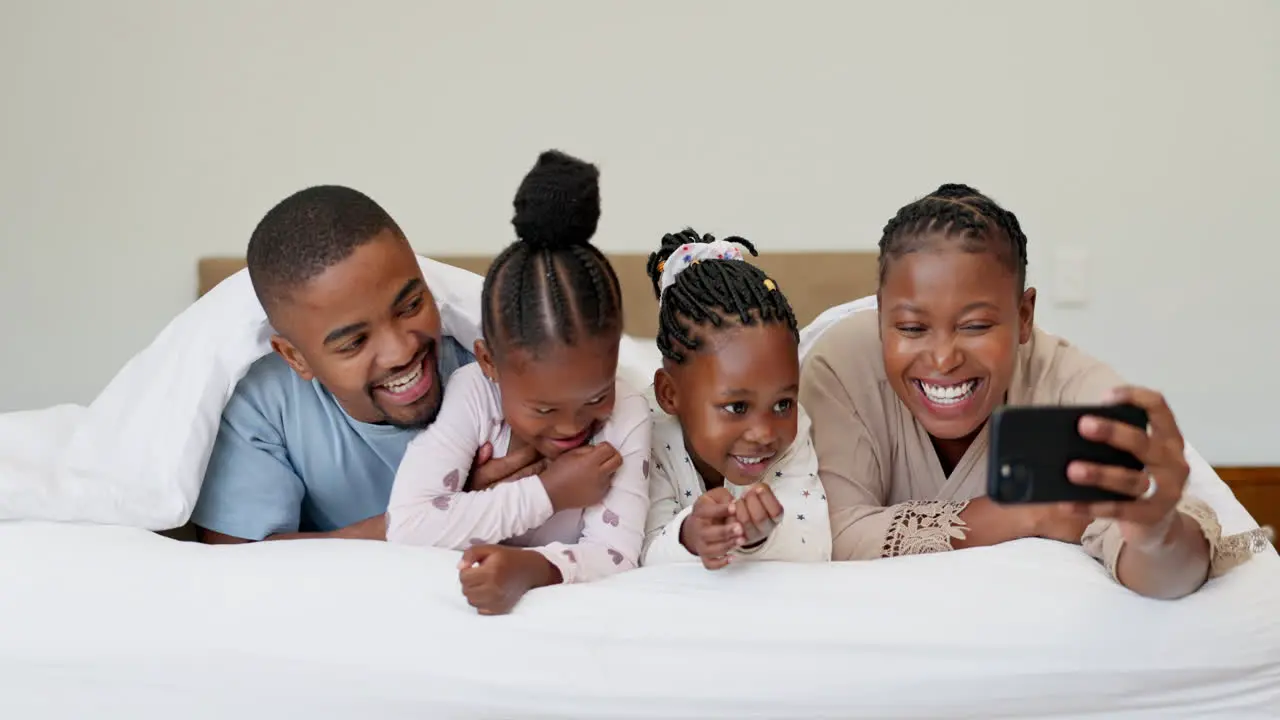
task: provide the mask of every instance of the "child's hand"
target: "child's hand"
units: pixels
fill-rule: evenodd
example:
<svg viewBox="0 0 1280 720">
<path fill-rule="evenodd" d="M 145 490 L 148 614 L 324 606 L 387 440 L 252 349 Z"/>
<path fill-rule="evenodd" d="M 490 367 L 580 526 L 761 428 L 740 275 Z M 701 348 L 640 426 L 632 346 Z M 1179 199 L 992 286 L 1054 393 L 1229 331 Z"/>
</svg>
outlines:
<svg viewBox="0 0 1280 720">
<path fill-rule="evenodd" d="M 732 507 L 733 516 L 744 530 L 745 537 L 743 544 L 748 546 L 764 541 L 782 519 L 783 508 L 769 486 L 764 483 L 757 483 L 749 488 L 739 500 L 733 502 Z"/>
<path fill-rule="evenodd" d="M 743 526 L 737 523 L 732 511 L 733 497 L 722 487 L 707 491 L 696 500 L 689 516 L 685 518 L 680 531 L 680 541 L 689 552 L 698 556 L 706 569 L 713 570 L 725 567 L 729 562 L 729 552 L 743 544 L 744 532 Z"/>
<path fill-rule="evenodd" d="M 463 489 L 467 491 L 479 492 L 499 483 L 512 481 L 539 474 L 547 467 L 547 461 L 539 455 L 535 448 L 528 446 L 510 449 L 507 455 L 501 458 L 493 458 L 492 443 L 485 442 L 479 449 L 473 463 L 471 472 Z"/>
<path fill-rule="evenodd" d="M 524 594 L 533 588 L 553 584 L 560 581 L 559 571 L 539 553 L 518 548 L 496 545 L 478 545 L 466 550 L 459 565 L 459 577 L 463 593 L 470 604 L 482 615 L 495 615 L 508 613 Z"/>
<path fill-rule="evenodd" d="M 612 485 L 613 474 L 622 466 L 622 456 L 611 444 L 603 442 L 596 445 L 576 448 L 559 456 L 539 475 L 555 512 L 572 508 L 584 508 L 601 503 Z"/>
</svg>

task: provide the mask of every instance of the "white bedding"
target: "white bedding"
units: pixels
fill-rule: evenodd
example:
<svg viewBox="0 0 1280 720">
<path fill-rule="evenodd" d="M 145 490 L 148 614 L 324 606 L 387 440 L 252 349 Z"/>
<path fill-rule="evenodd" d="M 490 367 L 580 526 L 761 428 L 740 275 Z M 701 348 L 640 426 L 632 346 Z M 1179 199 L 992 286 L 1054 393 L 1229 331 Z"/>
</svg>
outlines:
<svg viewBox="0 0 1280 720">
<path fill-rule="evenodd" d="M 456 585 L 456 553 L 357 541 L 306 541 L 215 548 L 171 541 L 138 529 L 0 522 L 0 718 L 416 718 L 475 717 L 607 718 L 830 717 L 925 718 L 1262 718 L 1280 712 L 1280 557 L 1270 551 L 1178 603 L 1140 599 L 1117 586 L 1077 548 L 1033 539 L 982 550 L 825 566 L 759 564 L 711 574 L 695 566 L 644 568 L 596 584 L 555 587 L 532 592 L 509 617 L 479 617 L 466 605 Z"/>
</svg>

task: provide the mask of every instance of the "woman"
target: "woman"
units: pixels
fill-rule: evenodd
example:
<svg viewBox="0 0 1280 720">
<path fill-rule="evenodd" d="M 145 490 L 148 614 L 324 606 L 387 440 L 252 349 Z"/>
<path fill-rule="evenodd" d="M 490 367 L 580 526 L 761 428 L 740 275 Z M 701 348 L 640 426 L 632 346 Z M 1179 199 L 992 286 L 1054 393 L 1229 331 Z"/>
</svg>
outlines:
<svg viewBox="0 0 1280 720">
<path fill-rule="evenodd" d="M 811 417 L 821 476 L 831 511 L 834 560 L 864 559 L 990 545 L 1027 536 L 1079 543 L 1122 584 L 1143 595 L 1172 599 L 1196 591 L 1206 580 L 1246 560 L 1261 531 L 1223 538 L 1216 515 L 1204 502 L 1183 495 L 1189 472 L 1177 423 L 1162 396 L 1151 390 L 1127 386 L 1108 366 L 1034 326 L 1035 289 L 1025 288 L 1026 239 L 1015 216 L 975 190 L 962 185 L 944 185 L 929 196 L 903 207 L 886 226 L 880 244 L 879 312 L 857 312 L 824 332 L 806 356 L 799 398 Z M 1073 462 L 1067 476 L 1074 482 L 1134 495 L 1135 501 L 1002 507 L 985 497 L 988 419 L 997 405 L 1075 405 L 1125 402 L 1143 407 L 1149 415 L 1149 433 L 1103 418 L 1085 417 L 1080 424 L 1081 435 L 1131 452 L 1145 464 L 1145 472 Z"/>
</svg>

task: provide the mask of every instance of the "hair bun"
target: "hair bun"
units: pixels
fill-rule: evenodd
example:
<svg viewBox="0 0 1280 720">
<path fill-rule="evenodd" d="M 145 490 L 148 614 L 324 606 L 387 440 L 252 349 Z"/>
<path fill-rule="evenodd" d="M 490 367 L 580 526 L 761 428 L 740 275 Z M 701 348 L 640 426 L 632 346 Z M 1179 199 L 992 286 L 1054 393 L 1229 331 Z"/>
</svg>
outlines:
<svg viewBox="0 0 1280 720">
<path fill-rule="evenodd" d="M 542 152 L 534 166 L 526 175 L 517 190 L 513 203 L 515 212 L 512 221 L 520 240 L 538 249 L 556 249 L 589 243 L 597 228 L 600 215 L 599 174 L 596 166 L 556 150 Z"/>
<path fill-rule="evenodd" d="M 930 195 L 934 197 L 954 199 L 978 196 L 981 194 L 976 189 L 964 184 L 952 183 L 948 183 L 941 186 Z"/>
</svg>

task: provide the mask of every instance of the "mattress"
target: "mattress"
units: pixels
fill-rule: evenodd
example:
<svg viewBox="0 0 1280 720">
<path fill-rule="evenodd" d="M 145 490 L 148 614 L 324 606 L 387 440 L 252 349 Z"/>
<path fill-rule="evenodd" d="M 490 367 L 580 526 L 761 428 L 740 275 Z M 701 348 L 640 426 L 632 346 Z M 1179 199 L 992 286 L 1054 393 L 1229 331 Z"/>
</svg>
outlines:
<svg viewBox="0 0 1280 720">
<path fill-rule="evenodd" d="M 594 584 L 546 588 L 529 594 L 509 616 L 479 617 L 466 604 L 457 586 L 454 552 L 343 539 L 215 547 L 182 543 L 130 528 L 9 521 L 0 532 L 0 718 L 452 718 L 456 717 L 637 718 L 1259 718 L 1280 714 L 1280 557 L 1271 549 L 1190 597 L 1172 602 L 1141 599 L 1115 584 L 1076 547 L 1036 539 L 937 555 L 818 565 L 755 564 L 712 573 L 695 566 L 644 567 Z"/>
</svg>

